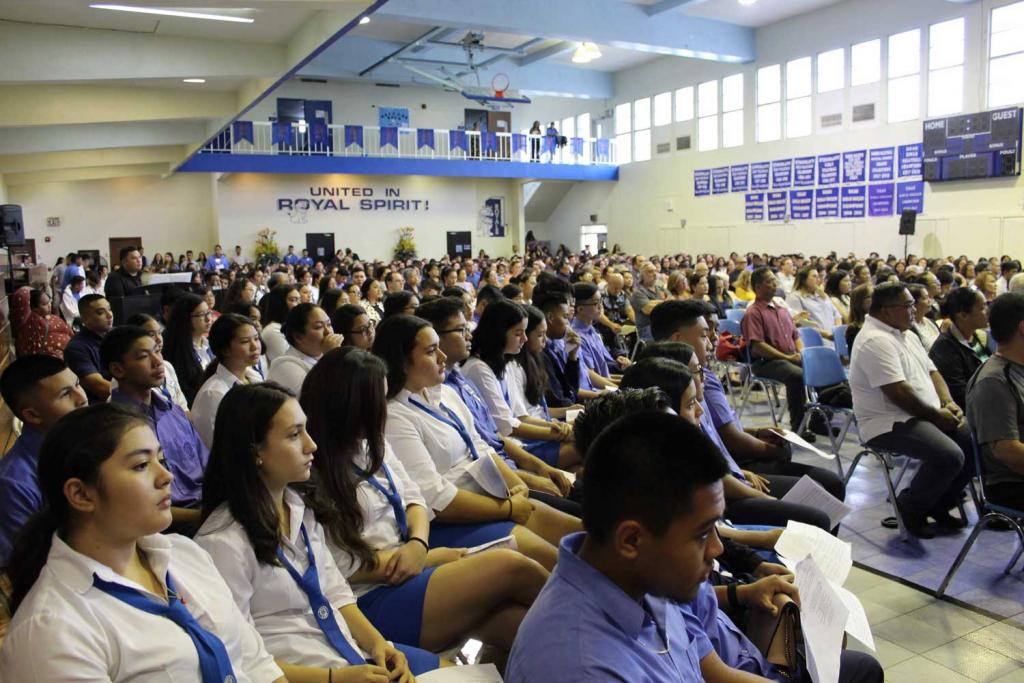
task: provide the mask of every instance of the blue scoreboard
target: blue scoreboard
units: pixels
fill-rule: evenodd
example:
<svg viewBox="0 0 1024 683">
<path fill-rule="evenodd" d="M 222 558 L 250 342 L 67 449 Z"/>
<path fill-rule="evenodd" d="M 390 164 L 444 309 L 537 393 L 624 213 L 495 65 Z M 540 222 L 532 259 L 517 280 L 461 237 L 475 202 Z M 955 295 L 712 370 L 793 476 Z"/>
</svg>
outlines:
<svg viewBox="0 0 1024 683">
<path fill-rule="evenodd" d="M 927 120 L 923 124 L 923 179 L 934 182 L 1021 175 L 1021 107 L 1012 107 L 992 111 Z"/>
</svg>

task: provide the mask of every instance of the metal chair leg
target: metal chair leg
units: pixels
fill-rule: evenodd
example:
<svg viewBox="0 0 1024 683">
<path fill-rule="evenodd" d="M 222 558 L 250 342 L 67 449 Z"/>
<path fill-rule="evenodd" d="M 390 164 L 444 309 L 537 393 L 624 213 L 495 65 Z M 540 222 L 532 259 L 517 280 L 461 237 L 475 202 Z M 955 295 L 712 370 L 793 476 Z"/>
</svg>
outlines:
<svg viewBox="0 0 1024 683">
<path fill-rule="evenodd" d="M 777 389 L 774 384 L 764 385 L 767 399 L 769 404 L 769 408 L 773 423 L 776 428 L 779 426 L 779 421 L 776 413 L 778 400 Z"/>
<path fill-rule="evenodd" d="M 985 528 L 990 520 L 999 517 L 1005 517 L 994 513 L 990 513 L 981 517 L 978 521 L 954 562 L 947 573 L 935 594 L 939 598 L 943 597 L 947 588 L 953 577 L 962 564 L 981 531 Z"/>
<path fill-rule="evenodd" d="M 853 459 L 848 469 L 844 481 L 844 485 L 848 485 L 850 480 L 853 476 L 854 472 L 863 456 L 870 452 L 862 449 Z"/>
<path fill-rule="evenodd" d="M 1016 530 L 1018 537 L 1018 547 L 1013 557 L 1008 564 L 1004 571 L 1004 574 L 1009 574 L 1017 563 L 1024 552 L 1024 531 L 1018 521 L 1002 515 Z"/>
<path fill-rule="evenodd" d="M 895 488 L 890 473 L 886 457 L 878 452 L 869 451 L 880 460 L 883 466 L 883 472 L 897 524 L 900 539 L 906 541 L 909 537 L 900 511 L 898 505 Z"/>
</svg>

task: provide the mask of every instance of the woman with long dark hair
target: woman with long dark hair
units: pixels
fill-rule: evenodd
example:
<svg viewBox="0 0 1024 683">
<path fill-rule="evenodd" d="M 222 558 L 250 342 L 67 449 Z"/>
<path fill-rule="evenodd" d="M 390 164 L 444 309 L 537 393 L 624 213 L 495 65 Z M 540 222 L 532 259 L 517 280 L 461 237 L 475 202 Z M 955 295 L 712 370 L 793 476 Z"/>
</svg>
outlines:
<svg viewBox="0 0 1024 683">
<path fill-rule="evenodd" d="M 343 336 L 342 346 L 354 346 L 366 350 L 371 350 L 375 335 L 375 326 L 364 308 L 358 305 L 346 304 L 336 309 L 331 316 L 332 325 L 335 331 Z"/>
<path fill-rule="evenodd" d="M 472 354 L 462 367 L 463 374 L 476 386 L 491 413 L 502 436 L 512 436 L 523 441 L 524 448 L 544 460 L 548 465 L 566 468 L 579 463 L 580 459 L 572 442 L 572 425 L 551 420 L 541 408 L 531 412 L 523 395 L 523 382 L 510 381 L 511 360 L 524 348 L 527 337 L 528 316 L 522 306 L 506 300 L 497 300 L 486 307 L 473 334 Z M 519 410 L 514 410 L 517 398 Z"/>
<path fill-rule="evenodd" d="M 361 614 L 353 594 L 326 545 L 323 529 L 292 485 L 307 482 L 317 446 L 306 430 L 306 417 L 293 394 L 277 384 L 237 385 L 223 399 L 218 410 L 214 440 L 204 482 L 203 523 L 195 539 L 209 553 L 241 612 L 250 619 L 290 681 L 321 681 L 333 679 L 333 670 L 354 667 L 365 677 L 352 680 L 411 680 L 406 656 L 387 641 Z M 414 656 L 432 660 L 436 669 L 437 657 L 413 651 Z"/>
<path fill-rule="evenodd" d="M 13 615 L 0 656 L 0 679 L 11 681 L 55 681 L 78 677 L 83 679 L 142 682 L 154 681 L 154 676 L 208 683 L 284 680 L 281 672 L 231 598 L 229 589 L 206 553 L 185 536 L 160 534 L 171 524 L 170 472 L 163 466 L 160 443 L 142 415 L 119 403 L 102 403 L 71 412 L 55 424 L 42 443 L 38 474 L 44 506 L 28 523 L 17 540 L 9 569 L 13 585 Z"/>
<path fill-rule="evenodd" d="M 298 392 L 307 373 L 325 352 L 341 345 L 343 337 L 333 331 L 331 320 L 322 309 L 312 303 L 301 303 L 290 310 L 283 331 L 289 344 L 288 350 L 272 362 L 268 379 L 280 384 L 294 393 Z"/>
<path fill-rule="evenodd" d="M 212 444 L 215 420 L 219 404 L 225 394 L 235 385 L 257 383 L 264 380 L 255 369 L 260 363 L 261 347 L 259 335 L 250 319 L 234 313 L 225 313 L 212 325 L 209 337 L 210 347 L 216 358 L 205 370 L 204 381 L 194 400 L 192 420 L 202 440 L 209 448 Z"/>
<path fill-rule="evenodd" d="M 384 314 L 384 310 L 382 305 L 382 301 L 384 294 L 384 288 L 378 280 L 371 278 L 367 278 L 363 283 L 361 287 L 361 300 L 360 304 L 366 311 L 371 320 L 375 325 L 380 322 Z"/>
<path fill-rule="evenodd" d="M 430 547 L 430 510 L 417 487 L 385 440 L 387 369 L 383 361 L 362 349 L 347 347 L 327 352 L 309 374 L 302 387 L 301 404 L 308 417 L 308 433 L 319 444 L 309 485 L 304 487 L 305 499 L 324 528 L 329 550 L 354 590 L 360 610 L 386 638 L 438 651 L 474 636 L 508 654 L 520 622 L 546 580 L 548 572 L 536 562 L 513 550 L 495 550 L 466 557 L 464 549 Z"/>
<path fill-rule="evenodd" d="M 433 542 L 446 546 L 468 547 L 513 534 L 521 551 L 550 570 L 557 560 L 556 545 L 563 536 L 581 528 L 579 520 L 528 498 L 528 487 L 478 435 L 470 411 L 452 388 L 444 384 L 445 356 L 439 347 L 439 337 L 429 322 L 413 316 L 399 315 L 384 320 L 378 329 L 373 350 L 388 366 L 388 417 L 386 425 L 386 438 L 442 524 L 435 524 L 432 531 Z"/>
<path fill-rule="evenodd" d="M 266 347 L 266 354 L 269 362 L 273 363 L 276 358 L 284 354 L 288 349 L 288 343 L 282 331 L 289 311 L 301 302 L 301 296 L 297 286 L 286 284 L 281 284 L 274 287 L 261 301 L 261 307 L 263 311 L 262 324 L 263 328 L 262 338 Z"/>
<path fill-rule="evenodd" d="M 164 342 L 164 356 L 174 367 L 182 390 L 191 407 L 196 394 L 203 381 L 203 372 L 212 359 L 208 341 L 206 336 L 212 326 L 212 312 L 206 302 L 196 294 L 185 294 L 176 300 L 173 306 L 163 334 Z"/>
<path fill-rule="evenodd" d="M 255 300 L 257 288 L 254 282 L 245 276 L 237 276 L 227 289 L 221 307 L 222 312 L 234 304 L 243 303 L 253 303 Z"/>
</svg>

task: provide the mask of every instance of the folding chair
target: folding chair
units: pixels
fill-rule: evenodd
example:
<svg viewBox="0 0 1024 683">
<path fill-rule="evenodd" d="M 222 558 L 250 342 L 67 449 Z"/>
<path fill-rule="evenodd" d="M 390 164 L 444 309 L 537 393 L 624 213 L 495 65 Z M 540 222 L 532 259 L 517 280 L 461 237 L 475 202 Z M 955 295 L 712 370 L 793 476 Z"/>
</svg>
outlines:
<svg viewBox="0 0 1024 683">
<path fill-rule="evenodd" d="M 779 396 L 780 389 L 784 389 L 785 384 L 780 381 L 756 375 L 752 359 L 750 346 L 748 345 L 744 352 L 746 375 L 742 390 L 742 401 L 737 411 L 737 417 L 741 417 L 749 399 L 749 396 L 755 385 L 760 385 L 765 392 L 768 399 L 769 408 L 774 425 L 778 428 L 779 422 L 777 412 L 783 414 L 786 402 L 795 398 L 787 396 L 785 401 L 780 401 Z"/>
<path fill-rule="evenodd" d="M 979 445 L 972 428 L 971 434 L 972 452 L 979 477 L 979 485 L 976 490 L 972 488 L 972 494 L 976 494 L 976 503 L 978 507 L 979 519 L 935 594 L 937 598 L 942 597 L 982 530 L 993 520 L 1000 519 L 1009 524 L 1012 529 L 1017 532 L 1018 546 L 1012 558 L 1004 570 L 1004 574 L 1009 574 L 1024 552 L 1024 530 L 1021 525 L 1021 520 L 1024 516 L 1024 511 L 988 502 L 985 496 L 983 465 L 979 450 Z"/>
<path fill-rule="evenodd" d="M 734 321 L 738 323 L 741 322 L 743 317 L 745 313 L 745 309 L 730 308 L 725 311 L 727 320 Z"/>
<path fill-rule="evenodd" d="M 840 325 L 835 328 L 833 332 L 835 349 L 839 355 L 840 359 L 849 362 L 850 356 L 850 350 L 846 341 L 846 332 L 849 325 Z"/>
<path fill-rule="evenodd" d="M 823 418 L 829 427 L 828 434 L 838 473 L 840 477 L 844 476 L 839 452 L 848 430 L 855 417 L 852 409 L 833 406 L 821 403 L 817 392 L 823 388 L 846 382 L 847 377 L 837 352 L 833 349 L 823 346 L 805 347 L 801 355 L 807 400 L 804 416 L 798 431 L 803 432 L 815 414 Z M 831 429 L 832 417 L 836 415 L 842 416 L 843 420 L 838 437 L 833 436 Z"/>
<path fill-rule="evenodd" d="M 892 450 L 869 446 L 861 441 L 860 450 L 851 462 L 847 470 L 844 482 L 848 485 L 856 468 L 863 456 L 868 455 L 875 457 L 882 466 L 884 476 L 888 491 L 888 501 L 891 503 L 898 528 L 899 537 L 905 541 L 910 539 L 906 530 L 904 522 L 896 501 L 896 486 L 890 473 L 896 466 L 892 461 L 896 458 L 907 456 Z M 855 415 L 852 422 L 856 422 Z"/>
<path fill-rule="evenodd" d="M 825 343 L 823 337 L 817 329 L 809 327 L 799 327 L 798 332 L 799 336 L 805 348 L 812 347 L 824 347 Z"/>
<path fill-rule="evenodd" d="M 747 308 L 750 302 L 740 299 L 736 299 L 733 304 L 733 308 L 742 310 Z"/>
</svg>

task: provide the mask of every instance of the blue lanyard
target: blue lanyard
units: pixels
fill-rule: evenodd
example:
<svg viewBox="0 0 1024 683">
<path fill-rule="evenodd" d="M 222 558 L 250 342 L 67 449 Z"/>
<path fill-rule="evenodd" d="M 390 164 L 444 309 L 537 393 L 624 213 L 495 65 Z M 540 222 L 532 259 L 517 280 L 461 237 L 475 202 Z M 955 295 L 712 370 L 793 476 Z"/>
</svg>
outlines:
<svg viewBox="0 0 1024 683">
<path fill-rule="evenodd" d="M 187 609 L 177 595 L 169 570 L 166 575 L 166 585 L 169 603 L 165 605 L 135 589 L 121 584 L 102 580 L 94 573 L 93 584 L 96 588 L 129 605 L 153 615 L 166 617 L 183 629 L 193 642 L 198 656 L 203 683 L 224 683 L 235 680 L 230 659 L 222 641 L 214 634 L 203 628 Z"/>
<path fill-rule="evenodd" d="M 367 482 L 387 498 L 393 510 L 399 530 L 402 541 L 408 540 L 408 525 L 405 507 L 401 497 L 398 492 L 390 471 L 386 464 L 382 463 L 381 467 L 387 479 L 390 489 L 386 489 L 377 479 L 374 475 L 365 473 L 353 464 L 359 474 L 366 477 Z"/>
<path fill-rule="evenodd" d="M 507 381 L 502 377 L 499 381 L 503 394 L 503 398 L 510 409 L 512 405 L 507 384 Z"/>
<path fill-rule="evenodd" d="M 421 403 L 414 398 L 410 397 L 409 402 L 416 407 L 443 423 L 457 431 L 470 452 L 472 460 L 477 460 L 479 456 L 471 437 L 465 426 L 456 414 L 448 408 L 442 402 L 439 407 L 447 414 L 447 418 L 429 407 Z"/>
<path fill-rule="evenodd" d="M 334 608 L 326 598 L 321 589 L 314 556 L 304 524 L 301 524 L 300 530 L 307 552 L 308 566 L 304 574 L 300 575 L 293 565 L 288 561 L 279 546 L 276 553 L 277 558 L 308 597 L 312 611 L 321 630 L 327 640 L 342 657 L 352 665 L 362 665 L 366 662 L 348 641 L 337 622 Z"/>
</svg>

